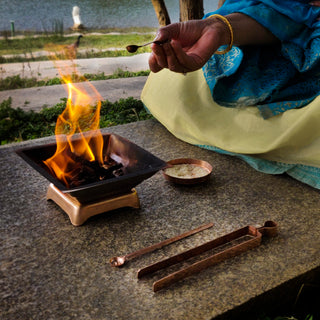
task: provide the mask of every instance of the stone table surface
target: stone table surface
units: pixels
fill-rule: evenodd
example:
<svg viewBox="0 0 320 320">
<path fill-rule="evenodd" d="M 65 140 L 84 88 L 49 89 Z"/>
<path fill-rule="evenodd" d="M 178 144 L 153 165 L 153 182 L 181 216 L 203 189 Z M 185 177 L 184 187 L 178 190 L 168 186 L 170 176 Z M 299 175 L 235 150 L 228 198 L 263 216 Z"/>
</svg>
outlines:
<svg viewBox="0 0 320 320">
<path fill-rule="evenodd" d="M 165 161 L 176 158 L 186 157 L 207 160 L 213 167 L 213 175 L 208 183 L 192 186 L 178 186 L 167 182 L 160 171 L 136 187 L 141 203 L 141 209 L 124 208 L 94 216 L 81 226 L 73 227 L 68 217 L 55 203 L 45 200 L 49 182 L 13 152 L 20 147 L 39 145 L 55 141 L 52 137 L 15 144 L 0 147 L 0 180 L 1 184 L 0 245 L 1 264 L 0 289 L 0 319 L 171 319 L 217 319 L 242 306 L 283 286 L 292 280 L 319 270 L 320 262 L 320 192 L 285 175 L 276 176 L 259 173 L 237 158 L 222 155 L 187 144 L 177 139 L 156 121 L 149 120 L 110 128 L 102 131 L 116 133 L 127 138 Z M 138 269 L 160 259 L 167 257 L 248 225 L 260 226 L 267 220 L 277 221 L 280 229 L 277 237 L 263 240 L 260 246 L 205 270 L 156 293 L 152 292 L 152 283 L 163 274 L 137 280 L 136 275 Z M 130 261 L 122 268 L 112 268 L 108 262 L 111 257 L 132 252 L 209 222 L 214 222 L 214 227 L 191 237 L 152 253 Z"/>
</svg>

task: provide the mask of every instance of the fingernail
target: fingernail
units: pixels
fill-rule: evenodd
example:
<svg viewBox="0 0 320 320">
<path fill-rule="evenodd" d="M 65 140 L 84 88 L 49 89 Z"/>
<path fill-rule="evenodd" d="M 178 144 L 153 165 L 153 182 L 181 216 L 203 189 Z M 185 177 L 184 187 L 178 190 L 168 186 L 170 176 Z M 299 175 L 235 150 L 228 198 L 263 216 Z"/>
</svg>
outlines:
<svg viewBox="0 0 320 320">
<path fill-rule="evenodd" d="M 154 41 L 156 41 L 160 39 L 160 35 L 159 30 L 156 34 L 156 35 L 154 39 Z"/>
</svg>

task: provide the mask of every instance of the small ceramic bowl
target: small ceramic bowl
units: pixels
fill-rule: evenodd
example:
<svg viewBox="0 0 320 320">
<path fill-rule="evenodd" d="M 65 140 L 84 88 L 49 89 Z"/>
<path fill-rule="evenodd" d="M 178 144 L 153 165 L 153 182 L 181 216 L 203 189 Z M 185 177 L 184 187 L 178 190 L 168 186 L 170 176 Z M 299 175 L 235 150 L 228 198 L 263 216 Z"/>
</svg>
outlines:
<svg viewBox="0 0 320 320">
<path fill-rule="evenodd" d="M 207 162 L 202 160 L 186 158 L 181 158 L 179 159 L 174 159 L 167 162 L 167 166 L 162 170 L 162 172 L 166 180 L 174 183 L 187 185 L 194 184 L 202 183 L 209 180 L 212 170 L 212 166 Z"/>
</svg>

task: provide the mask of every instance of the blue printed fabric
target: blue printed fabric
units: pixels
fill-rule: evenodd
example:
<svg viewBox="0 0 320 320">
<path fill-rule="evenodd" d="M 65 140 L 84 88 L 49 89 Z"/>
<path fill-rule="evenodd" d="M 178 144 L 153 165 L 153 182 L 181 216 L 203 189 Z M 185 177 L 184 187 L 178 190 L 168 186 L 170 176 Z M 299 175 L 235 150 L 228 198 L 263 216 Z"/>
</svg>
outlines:
<svg viewBox="0 0 320 320">
<path fill-rule="evenodd" d="M 208 13 L 204 18 L 214 13 L 225 15 L 236 12 L 242 13 L 251 17 L 271 31 L 280 41 L 279 45 L 260 47 L 245 46 L 241 47 L 233 47 L 231 51 L 223 55 L 213 55 L 203 68 L 204 75 L 211 91 L 214 100 L 223 107 L 257 106 L 263 118 L 269 118 L 290 109 L 303 107 L 313 100 L 320 92 L 320 23 L 317 19 L 320 15 L 320 8 L 309 5 L 308 1 L 296 0 L 246 0 L 242 1 L 236 0 L 226 0 L 224 5 L 215 12 Z"/>
<path fill-rule="evenodd" d="M 273 161 L 255 157 L 248 155 L 231 152 L 213 146 L 205 145 L 198 145 L 199 147 L 216 152 L 222 154 L 236 157 L 244 161 L 253 168 L 258 171 L 268 174 L 283 174 L 285 173 L 295 179 L 311 186 L 317 189 L 320 189 L 320 168 L 306 165 L 298 164 L 288 164 L 283 162 Z"/>
</svg>

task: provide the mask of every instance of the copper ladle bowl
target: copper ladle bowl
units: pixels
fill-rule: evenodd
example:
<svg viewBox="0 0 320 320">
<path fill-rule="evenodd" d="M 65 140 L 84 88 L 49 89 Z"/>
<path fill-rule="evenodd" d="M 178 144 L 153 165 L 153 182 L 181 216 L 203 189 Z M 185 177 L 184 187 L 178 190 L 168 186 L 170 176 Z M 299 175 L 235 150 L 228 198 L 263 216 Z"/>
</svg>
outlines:
<svg viewBox="0 0 320 320">
<path fill-rule="evenodd" d="M 170 40 L 160 41 L 155 40 L 157 41 L 153 41 L 140 45 L 130 45 L 126 46 L 127 51 L 130 53 L 134 53 L 140 48 L 151 44 L 154 43 L 158 45 L 161 45 L 169 41 Z"/>
</svg>

